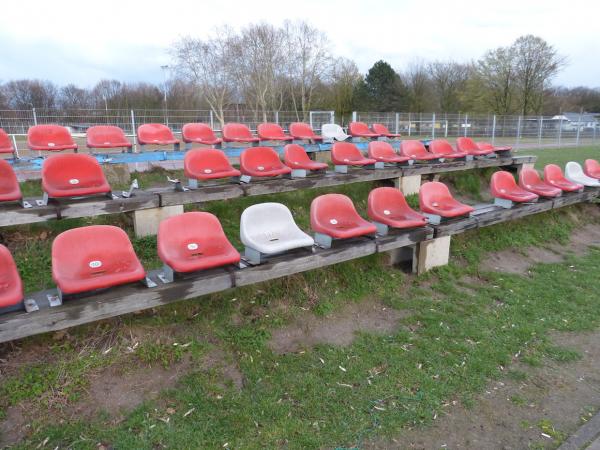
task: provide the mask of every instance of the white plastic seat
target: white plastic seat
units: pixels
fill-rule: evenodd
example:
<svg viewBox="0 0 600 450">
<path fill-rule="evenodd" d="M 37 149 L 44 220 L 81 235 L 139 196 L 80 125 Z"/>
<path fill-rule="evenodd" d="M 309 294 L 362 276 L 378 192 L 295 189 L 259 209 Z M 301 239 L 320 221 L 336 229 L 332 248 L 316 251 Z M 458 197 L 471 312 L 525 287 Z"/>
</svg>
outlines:
<svg viewBox="0 0 600 450">
<path fill-rule="evenodd" d="M 594 187 L 600 187 L 600 180 L 590 177 L 584 173 L 582 166 L 577 162 L 570 161 L 566 164 L 565 169 L 565 177 L 569 180 L 575 183 L 581 184 L 585 186 Z"/>
<path fill-rule="evenodd" d="M 333 140 L 340 141 L 344 141 L 350 137 L 343 131 L 342 127 L 336 124 L 323 124 L 321 129 L 321 133 L 324 140 L 332 141 Z"/>
<path fill-rule="evenodd" d="M 245 258 L 253 264 L 259 264 L 264 261 L 265 256 L 278 254 L 293 249 L 314 246 L 313 238 L 301 230 L 296 224 L 290 211 L 285 205 L 278 203 L 261 203 L 249 207 L 242 212 L 240 223 L 240 238 L 245 247 Z"/>
</svg>

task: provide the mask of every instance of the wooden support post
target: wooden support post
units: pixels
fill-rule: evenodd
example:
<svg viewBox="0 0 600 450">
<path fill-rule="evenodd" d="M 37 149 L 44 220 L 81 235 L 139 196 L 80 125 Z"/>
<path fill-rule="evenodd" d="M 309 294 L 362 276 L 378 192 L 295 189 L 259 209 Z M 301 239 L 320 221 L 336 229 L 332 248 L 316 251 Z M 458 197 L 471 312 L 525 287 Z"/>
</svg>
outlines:
<svg viewBox="0 0 600 450">
<path fill-rule="evenodd" d="M 166 218 L 181 214 L 184 212 L 183 205 L 174 205 L 172 206 L 168 206 L 134 211 L 133 215 L 135 235 L 137 237 L 142 237 L 152 235 L 156 235 L 158 231 L 159 223 Z"/>
<path fill-rule="evenodd" d="M 447 265 L 449 260 L 450 242 L 452 237 L 448 236 L 447 236 L 424 241 L 419 244 L 417 267 L 417 273 L 420 274 L 424 273 L 435 267 Z"/>
<path fill-rule="evenodd" d="M 421 184 L 421 175 L 412 175 L 408 176 L 404 176 L 394 179 L 394 183 L 396 188 L 400 190 L 405 195 L 418 194 Z"/>
</svg>

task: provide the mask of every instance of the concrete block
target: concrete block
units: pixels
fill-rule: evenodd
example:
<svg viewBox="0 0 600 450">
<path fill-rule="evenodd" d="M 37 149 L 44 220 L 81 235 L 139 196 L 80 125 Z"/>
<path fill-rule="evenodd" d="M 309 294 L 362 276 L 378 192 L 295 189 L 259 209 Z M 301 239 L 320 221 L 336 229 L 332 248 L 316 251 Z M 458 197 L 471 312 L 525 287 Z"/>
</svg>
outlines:
<svg viewBox="0 0 600 450">
<path fill-rule="evenodd" d="M 451 236 L 443 236 L 445 237 L 436 238 L 419 243 L 417 269 L 417 273 L 420 274 L 424 273 L 436 267 L 447 265 L 449 260 L 449 256 Z"/>
<path fill-rule="evenodd" d="M 418 194 L 421 184 L 421 175 L 412 175 L 410 176 L 406 176 L 400 177 L 394 180 L 395 186 L 398 189 L 405 195 Z"/>
<path fill-rule="evenodd" d="M 158 231 L 159 223 L 166 218 L 181 214 L 184 212 L 183 205 L 176 205 L 172 206 L 168 206 L 156 208 L 139 210 L 133 212 L 134 228 L 136 237 L 142 237 L 152 235 L 156 235 Z"/>
</svg>

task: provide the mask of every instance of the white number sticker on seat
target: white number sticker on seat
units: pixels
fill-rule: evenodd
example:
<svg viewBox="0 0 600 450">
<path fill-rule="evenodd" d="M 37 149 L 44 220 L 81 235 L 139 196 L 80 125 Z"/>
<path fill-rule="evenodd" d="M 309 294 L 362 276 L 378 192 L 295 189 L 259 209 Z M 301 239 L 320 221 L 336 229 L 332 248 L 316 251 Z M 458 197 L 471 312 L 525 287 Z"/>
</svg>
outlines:
<svg viewBox="0 0 600 450">
<path fill-rule="evenodd" d="M 212 173 L 212 169 L 206 168 L 208 169 L 204 169 L 204 173 L 208 174 Z"/>
<path fill-rule="evenodd" d="M 257 170 L 262 171 L 264 170 L 264 167 L 263 166 L 259 166 L 258 165 Z"/>
<path fill-rule="evenodd" d="M 330 222 L 331 224 L 335 225 L 339 222 L 335 219 L 331 219 Z"/>
<path fill-rule="evenodd" d="M 71 185 L 75 185 L 79 184 L 79 180 L 74 178 L 75 179 L 70 179 L 69 182 Z"/>
<path fill-rule="evenodd" d="M 383 211 L 385 215 L 389 215 L 392 213 L 388 210 L 385 210 Z"/>
<path fill-rule="evenodd" d="M 48 145 L 50 147 L 54 147 L 55 145 L 55 143 L 51 142 L 49 142 Z"/>
<path fill-rule="evenodd" d="M 89 262 L 89 267 L 93 269 L 98 268 L 102 266 L 102 262 L 98 260 L 94 260 Z"/>
<path fill-rule="evenodd" d="M 197 250 L 199 246 L 198 245 L 197 243 L 189 243 L 187 246 L 188 250 Z"/>
</svg>

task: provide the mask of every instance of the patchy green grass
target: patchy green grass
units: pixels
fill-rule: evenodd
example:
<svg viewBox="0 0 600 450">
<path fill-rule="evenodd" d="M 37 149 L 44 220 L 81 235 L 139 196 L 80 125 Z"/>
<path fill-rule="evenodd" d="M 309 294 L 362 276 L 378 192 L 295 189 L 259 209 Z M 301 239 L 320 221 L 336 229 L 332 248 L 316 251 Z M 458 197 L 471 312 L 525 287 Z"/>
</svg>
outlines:
<svg viewBox="0 0 600 450">
<path fill-rule="evenodd" d="M 537 169 L 541 169 L 546 165 L 551 163 L 559 165 L 564 168 L 565 164 L 570 161 L 576 161 L 582 163 L 588 158 L 600 160 L 600 145 L 596 145 L 594 146 L 588 146 L 564 148 L 527 149 L 518 150 L 518 155 L 534 155 L 538 157 L 536 164 Z"/>
</svg>

